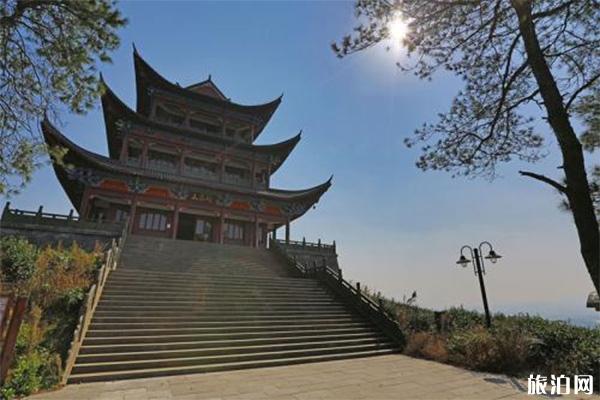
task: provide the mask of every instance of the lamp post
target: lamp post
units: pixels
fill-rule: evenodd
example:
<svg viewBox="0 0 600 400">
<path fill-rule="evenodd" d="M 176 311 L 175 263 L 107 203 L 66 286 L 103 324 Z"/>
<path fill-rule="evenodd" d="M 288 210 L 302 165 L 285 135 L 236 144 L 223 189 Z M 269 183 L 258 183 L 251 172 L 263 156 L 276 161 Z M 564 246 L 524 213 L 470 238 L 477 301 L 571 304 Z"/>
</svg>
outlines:
<svg viewBox="0 0 600 400">
<path fill-rule="evenodd" d="M 491 319 L 483 276 L 485 273 L 485 269 L 484 258 L 495 264 L 501 257 L 494 250 L 492 245 L 489 242 L 485 241 L 480 243 L 478 247 L 473 247 L 466 245 L 460 249 L 460 255 L 459 260 L 455 263 L 463 267 L 467 267 L 470 262 L 473 266 L 475 275 L 478 277 L 484 308 L 487 328 L 491 327 Z M 488 256 L 483 257 L 482 247 L 486 245 L 489 249 Z M 471 259 L 468 259 L 464 254 L 464 250 L 469 250 Z"/>
</svg>

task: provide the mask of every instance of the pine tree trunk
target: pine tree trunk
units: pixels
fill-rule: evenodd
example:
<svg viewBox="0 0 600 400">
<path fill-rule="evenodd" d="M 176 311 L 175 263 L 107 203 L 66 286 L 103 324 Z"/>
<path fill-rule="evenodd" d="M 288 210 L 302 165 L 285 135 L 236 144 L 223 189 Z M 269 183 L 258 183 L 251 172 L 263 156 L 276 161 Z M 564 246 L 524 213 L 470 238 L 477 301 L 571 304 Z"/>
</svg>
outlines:
<svg viewBox="0 0 600 400">
<path fill-rule="evenodd" d="M 512 5 L 519 19 L 519 27 L 530 67 L 538 84 L 547 113 L 549 123 L 557 139 L 563 158 L 563 165 L 566 181 L 566 195 L 574 220 L 579 238 L 581 253 L 596 289 L 600 294 L 600 235 L 598 221 L 595 213 L 585 168 L 583 150 L 580 142 L 572 126 L 560 92 L 540 46 L 532 17 L 531 4 L 530 0 L 512 0 Z"/>
</svg>

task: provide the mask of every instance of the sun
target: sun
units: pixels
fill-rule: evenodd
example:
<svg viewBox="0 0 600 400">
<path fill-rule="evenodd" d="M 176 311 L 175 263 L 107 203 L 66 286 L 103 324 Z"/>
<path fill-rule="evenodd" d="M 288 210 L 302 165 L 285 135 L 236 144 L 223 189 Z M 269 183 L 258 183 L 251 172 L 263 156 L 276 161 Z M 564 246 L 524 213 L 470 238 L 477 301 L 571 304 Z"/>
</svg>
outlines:
<svg viewBox="0 0 600 400">
<path fill-rule="evenodd" d="M 388 23 L 388 30 L 390 38 L 396 43 L 400 43 L 405 37 L 408 30 L 408 24 L 407 22 L 400 13 L 396 13 Z"/>
</svg>

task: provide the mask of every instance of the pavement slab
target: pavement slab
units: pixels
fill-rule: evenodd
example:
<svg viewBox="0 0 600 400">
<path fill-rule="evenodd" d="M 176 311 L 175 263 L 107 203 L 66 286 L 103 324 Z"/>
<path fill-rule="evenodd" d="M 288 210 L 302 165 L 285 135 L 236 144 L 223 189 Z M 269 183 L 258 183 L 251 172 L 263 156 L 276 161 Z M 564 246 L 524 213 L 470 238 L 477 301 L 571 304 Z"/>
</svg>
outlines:
<svg viewBox="0 0 600 400">
<path fill-rule="evenodd" d="M 69 385 L 56 391 L 41 393 L 28 397 L 32 400 L 144 400 L 148 399 L 185 400 L 264 400 L 281 399 L 304 400 L 349 400 L 353 399 L 394 400 L 443 400 L 491 400 L 542 399 L 551 397 L 528 395 L 526 382 L 505 376 L 470 371 L 447 365 L 397 354 L 367 358 L 245 370 L 120 381 Z M 600 396 L 564 396 L 569 399 L 600 399 Z"/>
</svg>

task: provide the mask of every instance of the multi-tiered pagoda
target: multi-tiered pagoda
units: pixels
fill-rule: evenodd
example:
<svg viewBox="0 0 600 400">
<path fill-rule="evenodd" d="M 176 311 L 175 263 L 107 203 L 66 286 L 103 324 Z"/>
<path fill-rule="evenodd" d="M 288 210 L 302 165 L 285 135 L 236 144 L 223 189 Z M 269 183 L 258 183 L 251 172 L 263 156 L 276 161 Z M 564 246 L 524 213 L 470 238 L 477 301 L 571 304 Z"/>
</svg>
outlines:
<svg viewBox="0 0 600 400">
<path fill-rule="evenodd" d="M 248 106 L 235 103 L 226 97 L 210 78 L 194 85 L 182 87 L 163 78 L 134 49 L 134 58 L 137 92 L 137 110 L 132 110 L 105 85 L 102 103 L 108 146 L 108 157 L 88 151 L 71 142 L 47 120 L 41 125 L 48 145 L 58 145 L 68 149 L 62 163 L 55 163 L 54 168 L 60 182 L 74 206 L 83 218 L 117 221 L 129 220 L 129 229 L 135 234 L 262 247 L 266 245 L 268 232 L 285 225 L 288 239 L 290 221 L 300 217 L 315 204 L 331 184 L 331 180 L 309 189 L 292 191 L 270 188 L 270 180 L 300 140 L 300 134 L 280 143 L 268 145 L 253 145 L 282 101 L 280 97 L 266 104 Z"/>
</svg>

